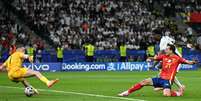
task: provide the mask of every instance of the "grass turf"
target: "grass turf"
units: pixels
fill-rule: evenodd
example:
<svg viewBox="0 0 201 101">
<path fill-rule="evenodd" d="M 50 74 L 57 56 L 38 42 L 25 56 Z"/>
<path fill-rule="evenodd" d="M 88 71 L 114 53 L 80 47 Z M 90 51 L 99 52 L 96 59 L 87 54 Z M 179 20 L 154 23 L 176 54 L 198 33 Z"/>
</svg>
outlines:
<svg viewBox="0 0 201 101">
<path fill-rule="evenodd" d="M 130 87 L 135 83 L 139 82 L 145 78 L 152 77 L 156 76 L 158 72 L 57 72 L 53 73 L 42 73 L 46 76 L 51 79 L 58 78 L 60 79 L 60 82 L 50 89 L 69 92 L 70 91 L 75 92 L 95 94 L 109 96 L 115 96 L 122 91 L 123 91 Z M 0 73 L 0 101 L 127 101 L 127 100 L 108 98 L 96 97 L 80 95 L 60 93 L 43 91 L 40 92 L 40 95 L 31 97 L 29 98 L 25 96 L 22 89 L 8 88 L 2 86 L 6 86 L 23 87 L 20 83 L 17 84 L 12 82 L 8 80 L 6 73 Z M 173 101 L 201 101 L 201 88 L 200 90 L 201 79 L 200 74 L 201 76 L 201 71 L 199 70 L 197 71 L 181 71 L 177 76 L 182 83 L 186 85 L 187 88 L 183 97 L 163 97 L 161 92 L 154 92 L 152 87 L 145 87 L 139 91 L 138 91 L 134 93 L 128 97 L 126 98 L 139 99 L 149 101 L 159 101 L 164 100 Z M 35 78 L 31 78 L 27 80 L 36 88 L 44 89 L 48 89 L 44 84 Z"/>
</svg>

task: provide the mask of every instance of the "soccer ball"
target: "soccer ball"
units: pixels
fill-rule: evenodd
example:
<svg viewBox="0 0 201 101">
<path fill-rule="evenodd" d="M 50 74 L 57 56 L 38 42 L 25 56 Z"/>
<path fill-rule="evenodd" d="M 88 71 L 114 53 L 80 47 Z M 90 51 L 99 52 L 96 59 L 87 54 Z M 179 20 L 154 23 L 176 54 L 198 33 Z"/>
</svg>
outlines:
<svg viewBox="0 0 201 101">
<path fill-rule="evenodd" d="M 32 87 L 26 87 L 24 91 L 25 95 L 28 97 L 30 97 L 34 95 L 34 91 Z"/>
</svg>

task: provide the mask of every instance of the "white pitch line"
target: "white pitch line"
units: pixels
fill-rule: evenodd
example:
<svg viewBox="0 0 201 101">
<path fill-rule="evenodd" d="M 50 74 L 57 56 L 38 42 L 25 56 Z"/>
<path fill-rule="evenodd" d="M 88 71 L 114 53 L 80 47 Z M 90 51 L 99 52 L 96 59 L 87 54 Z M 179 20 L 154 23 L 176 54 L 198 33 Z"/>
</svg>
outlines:
<svg viewBox="0 0 201 101">
<path fill-rule="evenodd" d="M 37 89 L 40 91 L 52 92 L 57 93 L 69 94 L 78 95 L 86 96 L 95 97 L 104 98 L 117 99 L 131 101 L 145 101 L 147 100 L 136 99 L 121 97 L 109 96 L 101 95 L 86 93 L 71 92 L 65 91 L 55 90 L 41 89 Z M 0 86 L 0 87 L 4 88 L 17 89 L 25 89 L 20 87 L 6 86 Z"/>
</svg>

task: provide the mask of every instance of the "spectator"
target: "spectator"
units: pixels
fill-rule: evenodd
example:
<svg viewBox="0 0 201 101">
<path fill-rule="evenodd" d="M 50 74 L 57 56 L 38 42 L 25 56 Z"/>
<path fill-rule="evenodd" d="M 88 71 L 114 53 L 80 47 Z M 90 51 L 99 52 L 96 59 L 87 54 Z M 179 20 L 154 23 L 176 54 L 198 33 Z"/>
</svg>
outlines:
<svg viewBox="0 0 201 101">
<path fill-rule="evenodd" d="M 64 48 L 60 46 L 58 46 L 57 49 L 57 62 L 63 62 L 63 54 Z"/>
<path fill-rule="evenodd" d="M 93 46 L 91 42 L 89 43 L 88 43 L 84 45 L 85 51 L 85 56 L 86 62 L 94 62 L 94 57 L 95 49 L 94 44 Z"/>
<path fill-rule="evenodd" d="M 126 62 L 127 54 L 127 48 L 125 42 L 122 42 L 120 46 L 120 52 L 119 50 L 120 54 L 120 61 L 122 62 Z"/>
<path fill-rule="evenodd" d="M 60 44 L 63 46 L 68 46 L 68 49 L 81 49 L 84 42 L 84 38 L 92 34 L 96 40 L 94 42 L 97 48 L 101 50 L 112 49 L 118 48 L 117 41 L 119 35 L 125 35 L 127 45 L 129 49 L 146 49 L 149 45 L 154 43 L 155 41 L 152 37 L 154 33 L 159 34 L 165 34 L 167 29 L 168 29 L 170 33 L 175 33 L 174 37 L 178 35 L 177 31 L 177 27 L 173 20 L 167 19 L 158 11 L 154 9 L 154 4 L 159 1 L 148 0 L 149 7 L 143 0 L 124 0 L 126 1 L 106 0 L 101 1 L 99 0 L 62 0 L 50 1 L 52 0 L 39 1 L 35 0 L 27 1 L 16 0 L 11 4 L 22 14 L 26 17 L 25 21 L 35 31 L 43 33 L 42 35 L 51 40 L 55 45 Z M 173 1 L 169 2 L 165 2 L 161 1 L 161 4 L 164 4 L 165 11 L 168 16 L 173 16 L 172 11 L 176 8 L 177 12 L 182 12 L 183 10 L 180 4 L 176 3 Z M 28 40 L 30 37 L 22 30 L 18 36 L 21 40 Z M 198 2 L 198 0 L 196 0 L 189 5 L 191 6 Z M 186 36 L 184 35 L 183 39 L 178 41 L 185 41 Z M 189 11 L 186 6 L 185 12 Z M 198 8 L 197 6 L 192 8 Z M 150 42 L 146 42 L 147 39 Z"/>
<path fill-rule="evenodd" d="M 41 63 L 42 61 L 42 50 L 37 50 L 36 53 L 35 62 L 37 63 Z"/>
</svg>

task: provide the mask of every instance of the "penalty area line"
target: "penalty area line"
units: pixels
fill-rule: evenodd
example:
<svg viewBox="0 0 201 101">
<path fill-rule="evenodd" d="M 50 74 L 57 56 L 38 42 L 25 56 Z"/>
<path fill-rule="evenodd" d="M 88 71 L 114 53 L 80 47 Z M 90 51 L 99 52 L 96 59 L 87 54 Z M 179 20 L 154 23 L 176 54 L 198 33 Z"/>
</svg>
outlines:
<svg viewBox="0 0 201 101">
<path fill-rule="evenodd" d="M 131 101 L 147 101 L 145 100 L 138 99 L 128 98 L 123 97 L 109 96 L 101 95 L 86 93 L 72 92 L 67 91 L 55 90 L 42 89 L 38 89 L 39 91 L 50 92 L 56 93 L 67 94 L 77 95 L 86 96 L 95 97 L 104 98 L 113 99 L 117 99 Z M 17 89 L 23 89 L 25 88 L 10 86 L 0 86 L 2 88 Z"/>
</svg>

